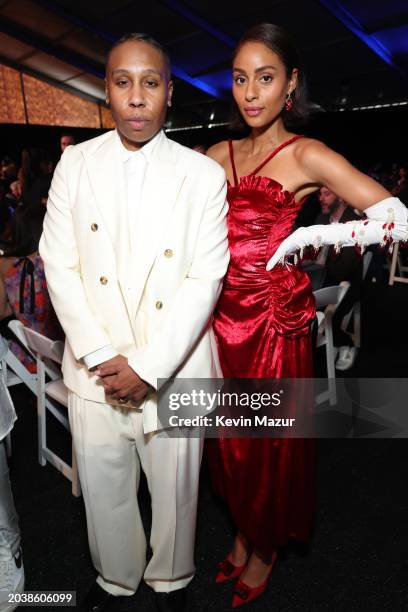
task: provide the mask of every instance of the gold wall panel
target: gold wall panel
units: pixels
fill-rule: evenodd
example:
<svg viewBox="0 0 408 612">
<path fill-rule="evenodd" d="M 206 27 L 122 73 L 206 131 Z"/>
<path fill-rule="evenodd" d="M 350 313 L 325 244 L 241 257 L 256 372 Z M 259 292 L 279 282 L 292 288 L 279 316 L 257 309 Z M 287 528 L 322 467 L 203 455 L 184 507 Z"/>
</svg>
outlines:
<svg viewBox="0 0 408 612">
<path fill-rule="evenodd" d="M 115 128 L 115 123 L 111 113 L 110 109 L 105 107 L 105 106 L 100 105 L 101 115 L 101 126 L 102 128 L 111 129 Z"/>
<path fill-rule="evenodd" d="M 18 71 L 0 64 L 0 123 L 5 123 L 24 124 L 26 121 L 24 106 L 24 101 L 22 93 L 20 74 Z"/>
<path fill-rule="evenodd" d="M 23 74 L 24 89 L 28 119 L 28 123 L 40 125 L 80 127 L 93 128 L 100 128 L 100 121 L 98 105 L 95 103 L 87 100 L 28 75 Z"/>
</svg>

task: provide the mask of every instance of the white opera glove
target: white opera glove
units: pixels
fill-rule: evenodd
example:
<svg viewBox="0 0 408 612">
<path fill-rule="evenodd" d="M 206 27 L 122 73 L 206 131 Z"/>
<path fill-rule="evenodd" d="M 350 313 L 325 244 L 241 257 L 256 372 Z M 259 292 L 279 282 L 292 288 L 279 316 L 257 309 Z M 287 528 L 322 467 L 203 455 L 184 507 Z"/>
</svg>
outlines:
<svg viewBox="0 0 408 612">
<path fill-rule="evenodd" d="M 372 244 L 379 244 L 383 246 L 388 246 L 391 253 L 393 242 L 408 241 L 408 210 L 397 197 L 389 197 L 365 209 L 364 212 L 367 218 L 357 221 L 352 221 L 345 223 L 335 223 L 327 225 L 315 225 L 308 227 L 300 227 L 282 242 L 271 259 L 267 262 L 266 271 L 270 270 L 278 263 L 285 264 L 285 259 L 288 255 L 295 254 L 294 263 L 297 263 L 297 250 L 303 257 L 303 249 L 308 246 L 313 246 L 316 250 L 325 245 L 334 245 L 336 253 L 344 246 L 358 246 L 362 254 L 366 247 Z"/>
</svg>

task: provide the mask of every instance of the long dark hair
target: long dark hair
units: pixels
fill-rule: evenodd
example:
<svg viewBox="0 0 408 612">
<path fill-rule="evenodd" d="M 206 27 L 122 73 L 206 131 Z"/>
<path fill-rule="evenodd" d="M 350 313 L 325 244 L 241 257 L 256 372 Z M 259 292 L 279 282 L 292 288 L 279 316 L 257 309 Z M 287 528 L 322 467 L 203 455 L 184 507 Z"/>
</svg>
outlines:
<svg viewBox="0 0 408 612">
<path fill-rule="evenodd" d="M 290 110 L 283 109 L 281 115 L 286 128 L 303 124 L 305 123 L 310 113 L 311 107 L 308 97 L 305 75 L 299 53 L 297 48 L 288 32 L 280 26 L 268 23 L 262 23 L 252 27 L 243 35 L 234 51 L 233 57 L 233 61 L 243 45 L 249 42 L 256 42 L 261 43 L 277 54 L 285 67 L 287 78 L 291 77 L 293 69 L 298 69 L 296 89 L 291 94 L 293 104 Z M 248 127 L 244 121 L 234 100 L 233 103 L 231 125 L 232 129 L 242 129 Z"/>
<path fill-rule="evenodd" d="M 11 247 L 4 249 L 4 257 L 25 257 L 38 250 L 40 238 L 42 233 L 43 222 L 46 211 L 46 207 L 41 204 L 36 204 L 25 207 L 23 206 L 17 208 L 13 219 Z"/>
</svg>

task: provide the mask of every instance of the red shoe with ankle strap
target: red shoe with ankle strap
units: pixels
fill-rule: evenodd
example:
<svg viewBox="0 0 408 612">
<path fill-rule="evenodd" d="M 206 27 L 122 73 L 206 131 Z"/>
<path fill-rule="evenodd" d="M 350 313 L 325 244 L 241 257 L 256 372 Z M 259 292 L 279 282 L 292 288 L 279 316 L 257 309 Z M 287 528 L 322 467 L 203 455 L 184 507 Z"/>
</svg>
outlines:
<svg viewBox="0 0 408 612">
<path fill-rule="evenodd" d="M 234 587 L 232 602 L 232 607 L 234 608 L 244 604 L 246 604 L 260 597 L 264 592 L 267 586 L 269 579 L 274 568 L 277 556 L 276 555 L 274 560 L 266 578 L 265 581 L 256 587 L 251 587 L 241 580 L 237 581 Z"/>
<path fill-rule="evenodd" d="M 218 564 L 219 571 L 215 579 L 216 583 L 221 583 L 237 578 L 241 574 L 245 567 L 246 563 L 240 566 L 235 566 L 227 557 Z"/>
</svg>

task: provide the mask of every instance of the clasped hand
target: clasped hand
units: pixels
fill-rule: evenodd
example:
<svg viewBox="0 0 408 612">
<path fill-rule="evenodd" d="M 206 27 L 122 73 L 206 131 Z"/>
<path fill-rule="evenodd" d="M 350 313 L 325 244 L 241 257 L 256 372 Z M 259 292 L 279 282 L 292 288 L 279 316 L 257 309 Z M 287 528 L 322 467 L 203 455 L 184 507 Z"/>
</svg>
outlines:
<svg viewBox="0 0 408 612">
<path fill-rule="evenodd" d="M 108 394 L 114 399 L 121 400 L 129 400 L 137 402 L 144 398 L 147 392 L 149 387 L 128 364 L 127 358 L 122 355 L 118 355 L 96 367 L 94 372 L 100 376 L 106 394 Z"/>
</svg>

